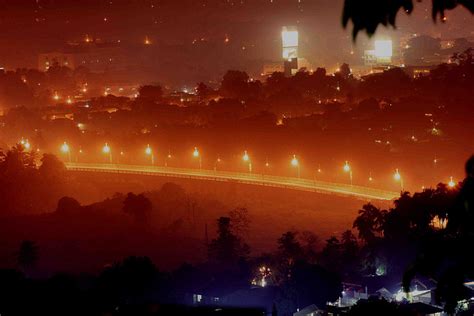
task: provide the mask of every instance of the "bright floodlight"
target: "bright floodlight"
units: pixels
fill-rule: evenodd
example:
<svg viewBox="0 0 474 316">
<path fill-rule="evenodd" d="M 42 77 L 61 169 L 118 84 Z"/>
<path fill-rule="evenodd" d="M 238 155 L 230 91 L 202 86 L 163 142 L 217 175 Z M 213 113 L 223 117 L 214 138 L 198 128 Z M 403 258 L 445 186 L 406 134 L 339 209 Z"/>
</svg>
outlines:
<svg viewBox="0 0 474 316">
<path fill-rule="evenodd" d="M 146 150 L 145 148 L 145 152 L 147 155 L 151 155 L 152 154 L 152 150 L 149 144 L 148 143 Z"/>
<path fill-rule="evenodd" d="M 291 165 L 295 167 L 297 167 L 299 164 L 299 162 L 296 156 L 297 155 L 293 155 L 293 159 L 291 161 Z"/>
<path fill-rule="evenodd" d="M 68 144 L 67 144 L 65 141 L 61 147 L 61 151 L 64 153 L 68 153 L 70 149 Z"/>
<path fill-rule="evenodd" d="M 283 27 L 282 34 L 282 57 L 287 60 L 295 58 L 298 58 L 298 50 L 299 38 L 299 34 L 295 27 Z"/>
<path fill-rule="evenodd" d="M 393 45 L 391 40 L 376 40 L 374 43 L 374 55 L 378 58 L 391 58 L 393 55 Z"/>
<path fill-rule="evenodd" d="M 245 151 L 243 156 L 243 160 L 246 162 L 248 162 L 250 159 L 249 155 L 248 155 L 247 151 Z"/>
<path fill-rule="evenodd" d="M 198 156 L 199 158 L 200 153 L 199 155 L 199 151 L 197 147 L 195 147 L 193 152 L 193 156 L 197 158 Z"/>
<path fill-rule="evenodd" d="M 285 27 L 283 27 L 282 34 L 282 41 L 283 47 L 296 47 L 298 46 L 299 38 L 299 34 L 297 30 L 293 28 Z"/>
<path fill-rule="evenodd" d="M 109 145 L 107 144 L 109 143 L 105 143 L 104 147 L 102 149 L 103 153 L 107 154 L 110 153 L 111 150 Z"/>
</svg>

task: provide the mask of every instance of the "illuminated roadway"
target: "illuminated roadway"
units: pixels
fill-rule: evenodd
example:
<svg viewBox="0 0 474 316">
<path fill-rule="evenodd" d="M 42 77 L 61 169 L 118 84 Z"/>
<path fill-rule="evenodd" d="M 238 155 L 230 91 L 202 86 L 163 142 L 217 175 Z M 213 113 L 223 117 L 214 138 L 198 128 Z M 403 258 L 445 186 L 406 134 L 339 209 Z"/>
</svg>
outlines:
<svg viewBox="0 0 474 316">
<path fill-rule="evenodd" d="M 178 178 L 224 182 L 229 182 L 270 187 L 281 188 L 320 193 L 325 194 L 333 194 L 345 196 L 351 196 L 362 199 L 369 200 L 393 200 L 399 197 L 401 193 L 366 187 L 338 183 L 334 183 L 304 179 L 256 174 L 209 170 L 201 169 L 188 169 L 165 167 L 134 165 L 104 164 L 80 163 L 66 163 L 67 170 L 81 172 L 121 174 L 129 174 Z"/>
</svg>

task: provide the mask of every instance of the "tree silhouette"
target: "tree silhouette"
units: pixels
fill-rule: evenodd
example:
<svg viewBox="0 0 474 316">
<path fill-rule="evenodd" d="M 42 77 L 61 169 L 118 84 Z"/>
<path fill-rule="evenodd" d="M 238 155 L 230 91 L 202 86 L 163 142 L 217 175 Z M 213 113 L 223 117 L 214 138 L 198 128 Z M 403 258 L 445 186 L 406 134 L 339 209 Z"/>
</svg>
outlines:
<svg viewBox="0 0 474 316">
<path fill-rule="evenodd" d="M 303 251 L 302 247 L 297 238 L 298 233 L 293 231 L 288 231 L 281 236 L 278 240 L 278 248 L 280 255 L 287 263 L 290 267 L 295 261 L 300 259 L 303 255 Z"/>
<path fill-rule="evenodd" d="M 363 1 L 355 0 L 345 0 L 342 21 L 345 28 L 351 20 L 353 24 L 353 38 L 355 39 L 360 31 L 364 31 L 369 35 L 373 35 L 380 24 L 386 26 L 390 25 L 396 27 L 396 18 L 400 9 L 410 15 L 414 8 L 414 0 L 367 0 Z M 432 17 L 435 22 L 439 16 L 441 21 L 445 22 L 445 11 L 454 9 L 458 6 L 462 6 L 474 13 L 474 0 L 433 0 L 432 7 Z"/>
<path fill-rule="evenodd" d="M 360 239 L 367 244 L 374 242 L 380 236 L 382 232 L 386 211 L 382 211 L 370 203 L 363 206 L 361 210 L 359 211 L 359 215 L 356 219 L 353 224 L 353 228 L 356 228 L 358 230 Z"/>
<path fill-rule="evenodd" d="M 139 98 L 148 101 L 153 102 L 157 102 L 161 100 L 163 96 L 163 91 L 161 86 L 146 85 L 139 87 Z"/>
<path fill-rule="evenodd" d="M 249 77 L 247 73 L 239 71 L 233 70 L 229 70 L 224 76 L 221 85 L 220 91 L 223 96 L 231 98 L 241 98 L 241 99 L 246 97 L 249 91 Z"/>
<path fill-rule="evenodd" d="M 17 263 L 20 268 L 24 271 L 27 271 L 34 267 L 37 264 L 39 256 L 38 255 L 38 248 L 35 242 L 29 240 L 25 240 L 21 242 L 19 250 L 17 256 Z"/>
<path fill-rule="evenodd" d="M 61 213 L 68 213 L 77 211 L 81 209 L 81 205 L 80 204 L 76 199 L 69 197 L 62 197 L 58 202 L 57 209 L 56 207 L 56 212 Z"/>
<path fill-rule="evenodd" d="M 150 200 L 142 194 L 136 195 L 130 192 L 125 199 L 123 203 L 123 210 L 124 212 L 133 216 L 137 222 L 144 223 L 147 219 L 152 210 L 152 204 Z"/>
<path fill-rule="evenodd" d="M 217 221 L 218 226 L 217 230 L 218 236 L 209 243 L 208 250 L 209 258 L 214 261 L 226 264 L 231 263 L 235 263 L 238 259 L 247 257 L 250 251 L 249 245 L 242 241 L 240 237 L 233 232 L 231 220 L 229 217 L 220 217 Z"/>
<path fill-rule="evenodd" d="M 133 304 L 144 302 L 146 292 L 151 290 L 155 281 L 158 276 L 158 271 L 152 261 L 147 257 L 140 257 L 133 256 L 125 258 L 122 262 L 116 263 L 103 271 L 99 278 L 99 287 L 103 302 L 115 307 L 118 304 L 130 303 Z"/>
<path fill-rule="evenodd" d="M 474 155 L 466 162 L 466 178 L 461 185 L 458 196 L 447 205 L 442 205 L 443 208 L 448 208 L 448 228 L 428 233 L 421 237 L 421 245 L 415 261 L 407 269 L 403 277 L 403 284 L 405 291 L 409 289 L 411 281 L 419 274 L 431 277 L 437 281 L 437 286 L 435 292 L 435 297 L 438 303 L 445 303 L 444 309 L 449 313 L 453 313 L 459 300 L 469 298 L 469 292 L 464 285 L 465 280 L 474 278 L 474 258 L 467 253 L 474 243 L 474 208 Z"/>
</svg>

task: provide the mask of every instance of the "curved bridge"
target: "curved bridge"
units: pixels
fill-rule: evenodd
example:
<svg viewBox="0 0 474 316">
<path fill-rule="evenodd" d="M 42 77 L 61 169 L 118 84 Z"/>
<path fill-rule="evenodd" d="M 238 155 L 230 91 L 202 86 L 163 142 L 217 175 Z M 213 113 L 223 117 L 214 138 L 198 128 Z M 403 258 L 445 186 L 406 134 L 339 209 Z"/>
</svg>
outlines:
<svg viewBox="0 0 474 316">
<path fill-rule="evenodd" d="M 289 189 L 327 194 L 334 194 L 344 196 L 350 196 L 366 200 L 394 200 L 400 196 L 399 192 L 380 190 L 374 188 L 344 184 L 319 181 L 313 181 L 308 179 L 304 179 L 245 173 L 239 173 L 222 171 L 189 169 L 136 165 L 100 164 L 76 163 L 65 163 L 68 171 L 102 173 L 123 174 L 130 174 L 178 178 L 224 182 L 231 182 L 245 184 Z"/>
</svg>

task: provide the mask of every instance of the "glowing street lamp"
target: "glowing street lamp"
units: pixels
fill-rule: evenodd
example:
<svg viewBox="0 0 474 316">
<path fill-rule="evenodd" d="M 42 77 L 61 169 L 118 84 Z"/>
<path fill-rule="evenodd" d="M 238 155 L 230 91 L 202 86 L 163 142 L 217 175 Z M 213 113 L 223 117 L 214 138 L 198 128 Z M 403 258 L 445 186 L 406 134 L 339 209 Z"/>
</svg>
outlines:
<svg viewBox="0 0 474 316">
<path fill-rule="evenodd" d="M 343 168 L 344 172 L 349 173 L 350 183 L 352 187 L 353 184 L 353 173 L 351 168 L 348 162 L 349 161 L 346 161 L 344 166 Z"/>
<path fill-rule="evenodd" d="M 199 165 L 199 169 L 202 169 L 202 158 L 199 151 L 197 147 L 195 147 L 193 153 L 193 157 L 196 159 L 198 159 Z"/>
<path fill-rule="evenodd" d="M 263 168 L 262 177 L 264 178 L 269 170 L 270 166 L 270 164 L 268 160 L 268 157 L 266 157 L 265 162 L 265 168 Z"/>
<path fill-rule="evenodd" d="M 251 159 L 250 158 L 248 154 L 247 151 L 244 151 L 243 160 L 243 161 L 247 162 Z"/>
<path fill-rule="evenodd" d="M 169 150 L 167 155 L 165 159 L 165 167 L 168 167 L 168 164 L 172 157 L 171 150 Z"/>
<path fill-rule="evenodd" d="M 448 185 L 449 188 L 453 188 L 456 187 L 456 183 L 454 181 L 452 175 L 450 178 L 450 182 L 449 180 Z"/>
<path fill-rule="evenodd" d="M 220 157 L 217 157 L 217 158 L 214 165 L 214 171 L 217 171 L 218 163 L 219 165 L 222 161 Z"/>
<path fill-rule="evenodd" d="M 154 154 L 152 149 L 149 144 L 148 144 L 145 150 L 146 155 L 150 156 L 152 166 L 153 164 L 154 166 Z"/>
<path fill-rule="evenodd" d="M 243 156 L 242 157 L 242 158 L 245 163 L 248 163 L 248 168 L 250 174 L 252 171 L 252 164 L 250 160 L 250 157 L 246 149 Z"/>
<path fill-rule="evenodd" d="M 110 146 L 109 147 L 108 143 L 105 143 L 105 144 L 102 149 L 102 152 L 107 155 L 109 156 L 109 162 L 112 163 L 112 154 Z"/>
<path fill-rule="evenodd" d="M 371 182 L 373 182 L 374 178 L 373 180 L 372 174 L 370 171 L 368 181 Z"/>
<path fill-rule="evenodd" d="M 299 161 L 296 156 L 297 155 L 293 155 L 293 157 L 291 161 L 291 165 L 296 168 L 297 168 L 298 179 L 299 177 L 300 179 L 300 165 Z"/>
<path fill-rule="evenodd" d="M 402 192 L 404 189 L 403 178 L 400 173 L 398 167 L 395 172 L 394 177 L 395 181 L 399 182 L 400 184 L 400 185 Z"/>
<path fill-rule="evenodd" d="M 345 172 L 347 172 L 351 171 L 351 168 L 348 162 L 349 161 L 346 161 L 344 166 L 343 168 Z"/>
<path fill-rule="evenodd" d="M 62 153 L 66 154 L 68 155 L 68 159 L 70 163 L 71 161 L 71 156 L 70 149 L 69 145 L 65 142 L 64 142 L 61 147 L 60 149 Z"/>
</svg>

